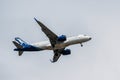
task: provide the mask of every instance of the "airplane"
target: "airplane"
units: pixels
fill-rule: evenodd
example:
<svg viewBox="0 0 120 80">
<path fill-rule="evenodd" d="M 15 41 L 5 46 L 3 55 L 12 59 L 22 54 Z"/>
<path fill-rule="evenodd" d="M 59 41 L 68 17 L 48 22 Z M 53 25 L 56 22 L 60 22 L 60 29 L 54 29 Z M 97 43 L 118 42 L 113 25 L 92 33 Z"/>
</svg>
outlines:
<svg viewBox="0 0 120 80">
<path fill-rule="evenodd" d="M 57 62 L 60 56 L 63 55 L 69 55 L 71 54 L 71 50 L 70 49 L 66 49 L 66 47 L 71 46 L 69 45 L 80 44 L 82 48 L 83 44 L 82 43 L 86 42 L 92 39 L 90 36 L 85 35 L 81 35 L 70 37 L 67 38 L 66 35 L 61 35 L 59 36 L 57 35 L 48 28 L 41 22 L 39 21 L 35 18 L 34 18 L 35 20 L 41 28 L 41 29 L 45 34 L 47 36 L 49 40 L 47 41 L 38 42 L 38 43 L 29 44 L 21 39 L 22 38 L 17 37 L 16 36 L 14 41 L 12 41 L 13 43 L 16 47 L 14 50 L 14 51 L 18 51 L 18 55 L 20 56 L 22 55 L 24 51 L 31 51 L 29 52 L 34 51 L 38 51 L 49 50 L 53 50 L 54 56 L 53 55 L 53 60 L 50 60 L 52 63 Z"/>
</svg>

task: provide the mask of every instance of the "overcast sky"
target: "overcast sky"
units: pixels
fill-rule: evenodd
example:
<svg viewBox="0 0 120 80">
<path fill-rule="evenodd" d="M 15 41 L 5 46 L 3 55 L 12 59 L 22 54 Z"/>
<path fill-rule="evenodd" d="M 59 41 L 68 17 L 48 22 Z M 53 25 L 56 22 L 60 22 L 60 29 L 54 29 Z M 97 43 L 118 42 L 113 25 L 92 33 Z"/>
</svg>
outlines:
<svg viewBox="0 0 120 80">
<path fill-rule="evenodd" d="M 120 0 L 0 0 L 0 37 L 1 35 L 0 42 L 0 80 L 120 80 Z M 82 47 L 78 44 L 67 48 L 71 49 L 72 54 L 68 56 L 61 56 L 59 60 L 54 64 L 49 61 L 49 59 L 52 59 L 53 53 L 52 51 L 30 52 L 25 52 L 20 58 L 17 53 L 12 50 L 15 48 L 11 41 L 14 40 L 14 37 L 19 37 L 28 42 L 28 43 L 32 43 L 47 40 L 49 39 L 45 35 L 41 30 L 38 25 L 34 20 L 34 16 L 35 17 L 42 22 L 58 35 L 63 34 L 67 36 L 73 36 L 81 34 L 85 34 L 91 36 L 92 36 L 92 40 L 88 42 L 83 44 L 84 46 Z"/>
</svg>

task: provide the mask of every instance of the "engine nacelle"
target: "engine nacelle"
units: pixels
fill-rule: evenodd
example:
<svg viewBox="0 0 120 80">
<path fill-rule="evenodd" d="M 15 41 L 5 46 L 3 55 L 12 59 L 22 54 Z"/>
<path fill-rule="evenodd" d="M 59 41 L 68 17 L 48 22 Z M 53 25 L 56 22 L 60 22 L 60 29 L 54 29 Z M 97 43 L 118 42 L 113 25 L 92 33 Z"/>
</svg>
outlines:
<svg viewBox="0 0 120 80">
<path fill-rule="evenodd" d="M 60 42 L 66 41 L 66 36 L 64 35 L 62 35 L 58 37 L 57 40 L 58 41 L 62 41 Z"/>
<path fill-rule="evenodd" d="M 66 49 L 63 51 L 63 55 L 70 55 L 71 54 L 71 50 L 70 49 Z"/>
</svg>

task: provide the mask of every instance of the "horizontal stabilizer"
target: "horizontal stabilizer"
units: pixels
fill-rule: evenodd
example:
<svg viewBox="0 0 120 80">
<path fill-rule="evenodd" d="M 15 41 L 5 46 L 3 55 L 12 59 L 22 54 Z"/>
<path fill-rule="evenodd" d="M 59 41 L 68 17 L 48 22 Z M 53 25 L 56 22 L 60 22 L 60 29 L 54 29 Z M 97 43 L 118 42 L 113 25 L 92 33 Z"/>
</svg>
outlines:
<svg viewBox="0 0 120 80">
<path fill-rule="evenodd" d="M 18 55 L 21 56 L 23 53 L 23 51 L 19 51 Z"/>
<path fill-rule="evenodd" d="M 15 46 L 19 49 L 22 49 L 23 47 L 21 45 L 14 41 L 12 41 Z"/>
<path fill-rule="evenodd" d="M 17 48 L 18 49 L 22 49 L 23 47 L 21 45 L 14 41 L 12 41 L 13 43 Z M 21 56 L 23 53 L 23 51 L 18 51 L 18 55 Z"/>
</svg>

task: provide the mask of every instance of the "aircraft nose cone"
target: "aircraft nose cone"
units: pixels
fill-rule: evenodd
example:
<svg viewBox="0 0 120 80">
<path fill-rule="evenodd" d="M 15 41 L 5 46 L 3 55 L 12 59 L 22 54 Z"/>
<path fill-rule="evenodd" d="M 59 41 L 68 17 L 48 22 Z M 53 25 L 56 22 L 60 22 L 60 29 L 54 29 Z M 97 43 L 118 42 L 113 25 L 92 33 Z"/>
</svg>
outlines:
<svg viewBox="0 0 120 80">
<path fill-rule="evenodd" d="M 90 36 L 89 40 L 93 39 L 91 38 Z"/>
</svg>

